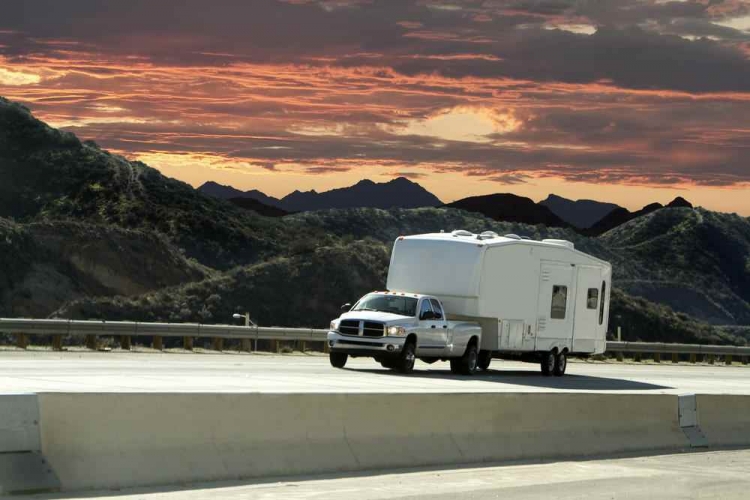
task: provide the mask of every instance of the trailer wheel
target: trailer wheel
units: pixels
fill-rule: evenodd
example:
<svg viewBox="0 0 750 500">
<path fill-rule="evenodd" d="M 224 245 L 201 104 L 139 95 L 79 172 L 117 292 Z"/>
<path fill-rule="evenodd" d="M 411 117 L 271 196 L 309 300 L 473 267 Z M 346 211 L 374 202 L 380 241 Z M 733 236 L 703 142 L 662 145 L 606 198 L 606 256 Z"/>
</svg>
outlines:
<svg viewBox="0 0 750 500">
<path fill-rule="evenodd" d="M 555 368 L 556 364 L 556 357 L 553 351 L 546 352 L 542 355 L 541 364 L 541 371 L 544 376 L 550 376 Z"/>
<path fill-rule="evenodd" d="M 344 353 L 331 352 L 329 355 L 329 360 L 331 365 L 336 368 L 343 368 L 348 360 L 348 355 Z"/>
<path fill-rule="evenodd" d="M 567 365 L 567 353 L 563 352 L 555 356 L 555 362 L 553 372 L 555 376 L 564 376 Z"/>
<path fill-rule="evenodd" d="M 492 359 L 492 351 L 487 350 L 483 350 L 479 352 L 478 362 L 477 365 L 480 370 L 484 371 L 488 370 L 490 364 Z"/>
<path fill-rule="evenodd" d="M 416 358 L 415 353 L 415 344 L 412 342 L 408 342 L 403 348 L 400 356 L 397 361 L 395 365 L 399 372 L 405 374 L 409 374 L 413 372 L 413 370 Z"/>
</svg>

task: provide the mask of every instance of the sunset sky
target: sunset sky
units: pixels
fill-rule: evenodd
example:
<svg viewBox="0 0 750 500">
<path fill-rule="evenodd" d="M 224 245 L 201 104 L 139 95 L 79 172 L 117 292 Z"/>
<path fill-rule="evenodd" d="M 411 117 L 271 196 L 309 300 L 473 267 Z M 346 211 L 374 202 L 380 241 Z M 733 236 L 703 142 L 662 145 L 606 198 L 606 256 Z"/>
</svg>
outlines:
<svg viewBox="0 0 750 500">
<path fill-rule="evenodd" d="M 27 105 L 41 119 L 196 186 L 208 180 L 282 196 L 294 190 L 323 190 L 352 184 L 365 177 L 380 182 L 402 175 L 417 181 L 446 202 L 476 194 L 511 192 L 540 200 L 552 192 L 566 197 L 607 200 L 635 209 L 655 200 L 664 203 L 679 195 L 707 208 L 750 215 L 750 1 L 573 0 L 272 0 L 96 1 L 27 0 L 3 3 L 0 18 L 0 95 Z"/>
</svg>

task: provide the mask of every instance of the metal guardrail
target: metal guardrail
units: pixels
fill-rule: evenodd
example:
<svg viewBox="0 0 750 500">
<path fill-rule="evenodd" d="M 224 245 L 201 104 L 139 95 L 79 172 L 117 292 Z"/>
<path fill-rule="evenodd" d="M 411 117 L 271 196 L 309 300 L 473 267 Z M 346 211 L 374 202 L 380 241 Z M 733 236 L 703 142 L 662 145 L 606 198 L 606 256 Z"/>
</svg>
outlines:
<svg viewBox="0 0 750 500">
<path fill-rule="evenodd" d="M 209 325 L 193 323 L 157 323 L 106 321 L 92 321 L 53 319 L 16 319 L 0 318 L 0 332 L 29 335 L 66 335 L 79 336 L 94 335 L 98 336 L 163 337 L 177 337 L 276 340 L 325 341 L 327 330 L 303 328 L 255 327 L 224 325 Z"/>
<path fill-rule="evenodd" d="M 730 356 L 750 356 L 750 347 L 711 345 L 687 344 L 657 343 L 607 341 L 607 352 L 637 353 L 644 354 L 686 354 L 707 355 Z"/>
<path fill-rule="evenodd" d="M 56 338 L 52 347 L 61 348 L 60 339 L 64 336 L 84 336 L 88 338 L 103 336 L 116 336 L 121 338 L 121 345 L 129 349 L 131 337 L 152 337 L 159 340 L 153 343 L 160 348 L 162 337 L 183 337 L 185 348 L 192 348 L 192 338 L 199 338 L 256 340 L 318 342 L 325 343 L 327 333 L 325 329 L 216 325 L 189 323 L 160 323 L 105 321 L 92 321 L 53 319 L 22 319 L 0 318 L 0 332 L 18 335 L 20 344 L 23 348 L 26 336 L 50 335 Z M 620 359 L 625 353 L 634 355 L 651 354 L 658 361 L 661 354 L 676 356 L 687 354 L 693 362 L 698 356 L 708 356 L 712 361 L 714 356 L 723 356 L 731 360 L 734 356 L 746 362 L 750 354 L 750 347 L 707 345 L 608 341 L 607 352 L 615 354 Z"/>
</svg>

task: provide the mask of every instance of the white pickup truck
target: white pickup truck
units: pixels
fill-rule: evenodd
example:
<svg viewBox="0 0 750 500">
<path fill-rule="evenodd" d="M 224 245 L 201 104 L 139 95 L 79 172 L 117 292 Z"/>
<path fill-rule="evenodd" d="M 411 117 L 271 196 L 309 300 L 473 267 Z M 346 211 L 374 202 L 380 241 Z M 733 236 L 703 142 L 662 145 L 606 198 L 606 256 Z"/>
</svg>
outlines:
<svg viewBox="0 0 750 500">
<path fill-rule="evenodd" d="M 383 366 L 404 373 L 412 373 L 416 358 L 428 363 L 440 360 L 450 360 L 452 373 L 472 375 L 480 366 L 479 348 L 481 341 L 481 328 L 478 323 L 447 320 L 440 300 L 433 296 L 392 292 L 373 292 L 362 297 L 353 307 L 331 323 L 327 339 L 330 351 L 331 366 L 343 369 L 349 357 L 372 357 Z M 343 308 L 349 309 L 349 304 L 344 304 Z"/>
</svg>

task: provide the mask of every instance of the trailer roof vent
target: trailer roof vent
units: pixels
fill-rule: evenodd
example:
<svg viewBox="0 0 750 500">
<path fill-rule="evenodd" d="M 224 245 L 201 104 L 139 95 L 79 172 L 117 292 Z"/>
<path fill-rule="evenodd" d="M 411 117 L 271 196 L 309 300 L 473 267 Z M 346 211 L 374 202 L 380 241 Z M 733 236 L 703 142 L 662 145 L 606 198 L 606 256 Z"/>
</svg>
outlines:
<svg viewBox="0 0 750 500">
<path fill-rule="evenodd" d="M 467 237 L 473 236 L 473 233 L 470 232 L 465 230 L 455 230 L 451 232 L 452 236 L 457 237 L 462 236 Z"/>
<path fill-rule="evenodd" d="M 481 240 L 488 239 L 498 238 L 499 234 L 493 231 L 485 231 L 483 232 L 476 237 Z"/>
<path fill-rule="evenodd" d="M 574 243 L 567 240 L 555 239 L 544 239 L 543 242 L 567 247 L 567 248 L 574 249 Z"/>
<path fill-rule="evenodd" d="M 507 234 L 503 236 L 506 238 L 518 240 L 520 240 L 522 239 L 520 236 L 510 233 L 512 234 Z"/>
</svg>

